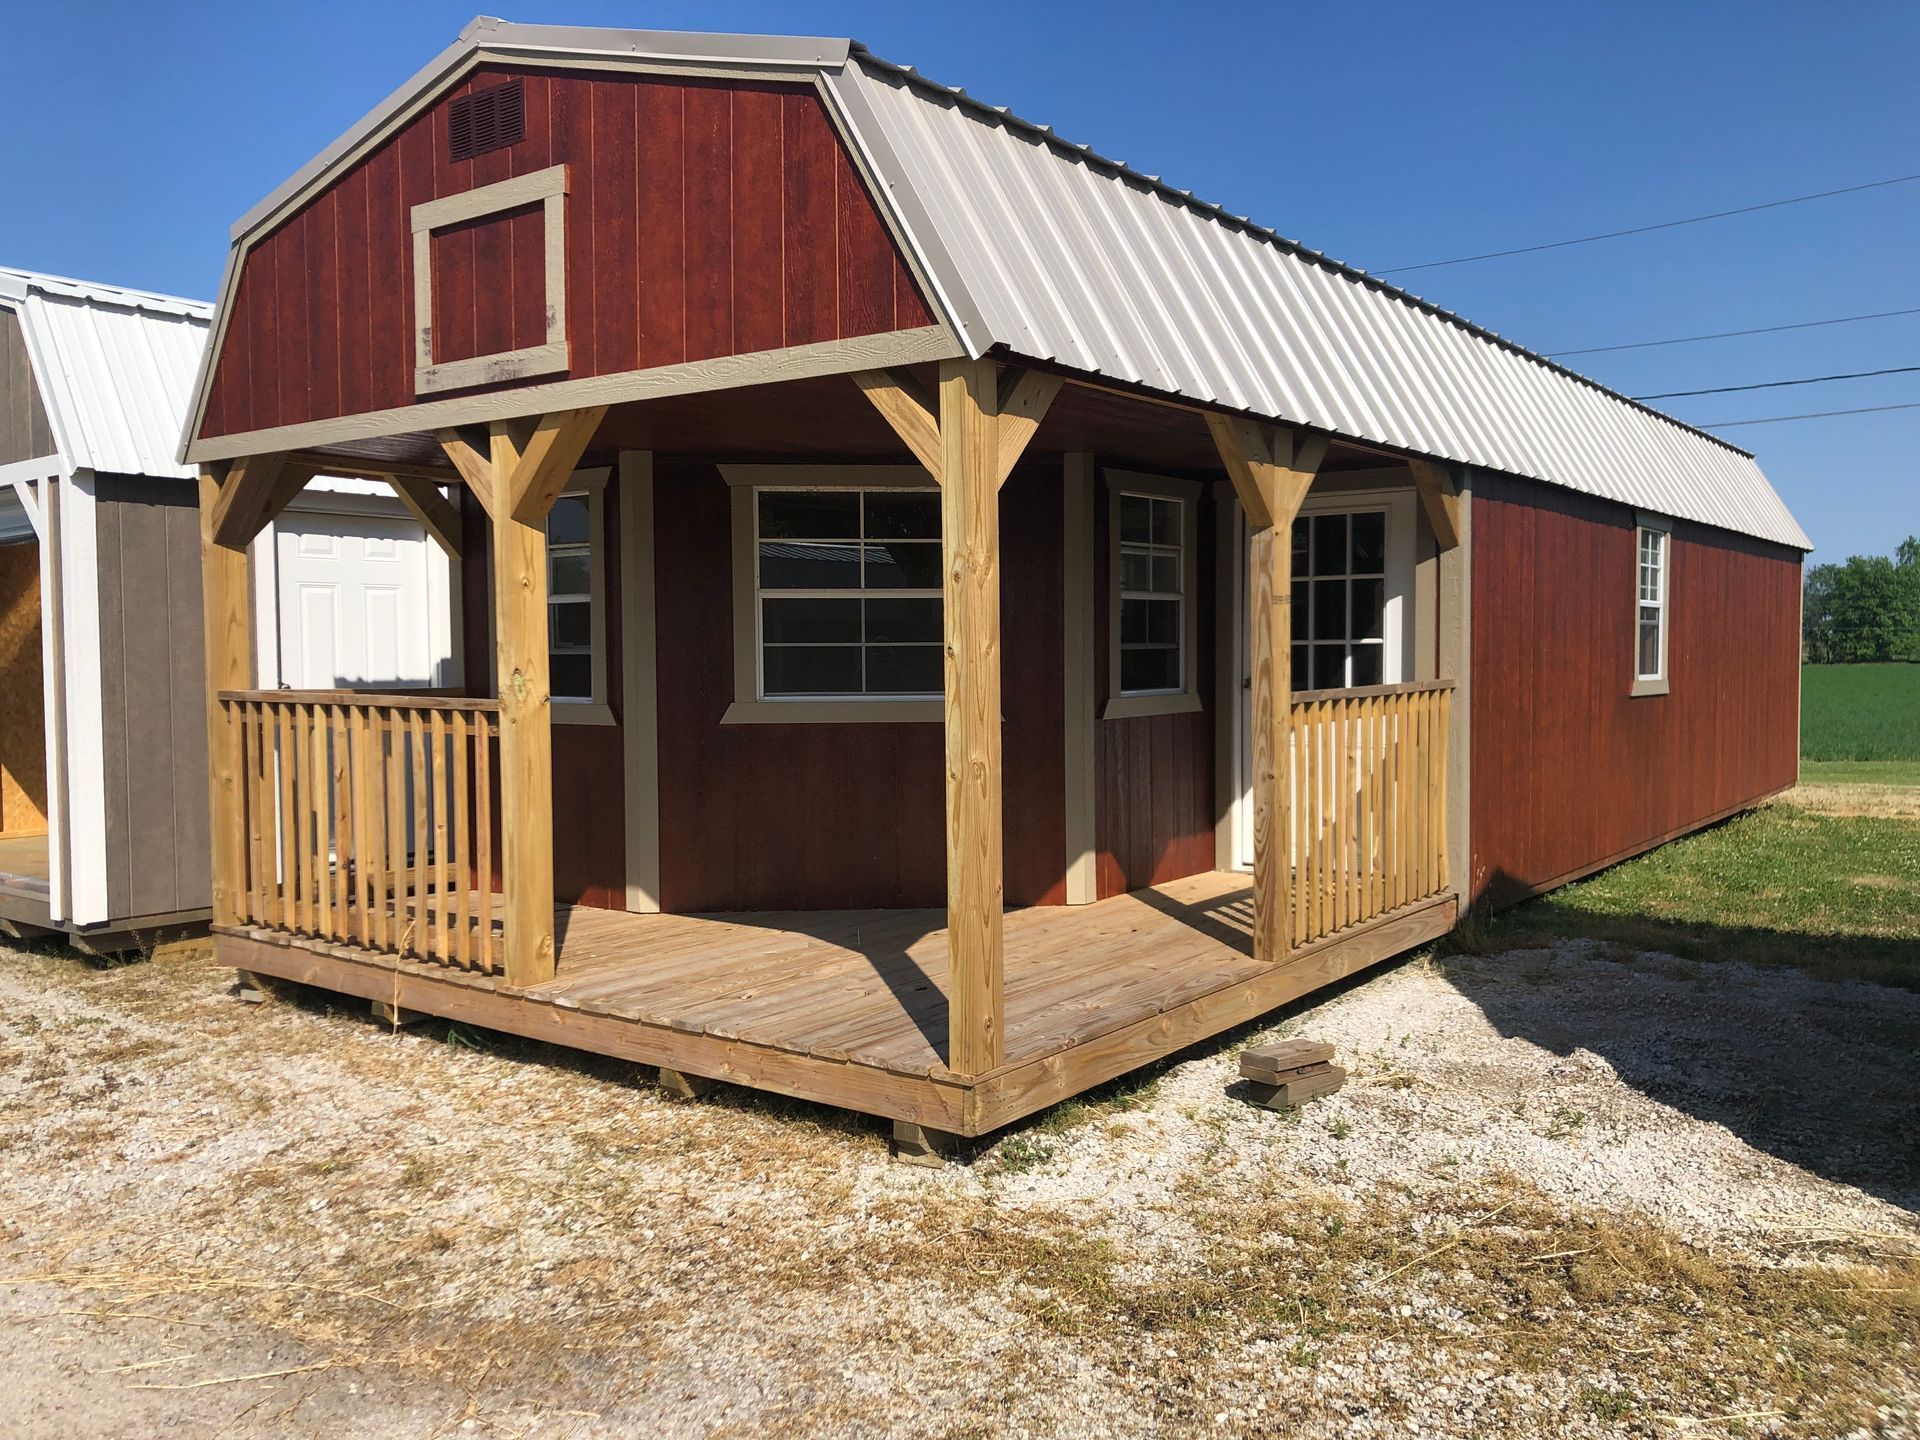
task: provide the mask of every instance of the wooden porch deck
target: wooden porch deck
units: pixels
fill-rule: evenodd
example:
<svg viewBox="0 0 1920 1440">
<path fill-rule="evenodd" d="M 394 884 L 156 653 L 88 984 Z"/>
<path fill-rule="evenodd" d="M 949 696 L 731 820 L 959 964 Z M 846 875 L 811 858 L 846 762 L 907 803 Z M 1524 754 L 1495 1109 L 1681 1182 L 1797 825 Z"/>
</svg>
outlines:
<svg viewBox="0 0 1920 1440">
<path fill-rule="evenodd" d="M 257 926 L 216 927 L 216 959 L 237 968 L 313 984 L 503 1031 L 968 1135 L 981 1134 L 1247 1020 L 1338 978 L 1445 933 L 1455 921 L 1452 895 L 1421 901 L 1336 932 L 1270 967 L 1251 959 L 1252 894 L 1248 876 L 1211 872 L 1085 906 L 1024 909 L 1006 915 L 1004 1064 L 981 1076 L 962 1076 L 947 1066 L 948 952 L 944 910 L 926 909 L 683 916 L 559 907 L 555 979 L 519 990 L 497 975 L 422 962 Z"/>
</svg>

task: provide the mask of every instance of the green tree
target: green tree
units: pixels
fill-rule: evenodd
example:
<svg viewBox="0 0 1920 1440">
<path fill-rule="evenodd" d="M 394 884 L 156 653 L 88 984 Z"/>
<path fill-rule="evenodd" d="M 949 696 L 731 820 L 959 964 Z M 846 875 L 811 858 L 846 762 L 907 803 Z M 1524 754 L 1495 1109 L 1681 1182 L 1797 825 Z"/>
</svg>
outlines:
<svg viewBox="0 0 1920 1440">
<path fill-rule="evenodd" d="M 1894 556 L 1853 556 L 1843 564 L 1816 565 L 1807 572 L 1804 591 L 1803 644 L 1806 659 L 1815 663 L 1852 663 L 1920 659 L 1920 538 L 1910 537 L 1900 544 Z"/>
</svg>

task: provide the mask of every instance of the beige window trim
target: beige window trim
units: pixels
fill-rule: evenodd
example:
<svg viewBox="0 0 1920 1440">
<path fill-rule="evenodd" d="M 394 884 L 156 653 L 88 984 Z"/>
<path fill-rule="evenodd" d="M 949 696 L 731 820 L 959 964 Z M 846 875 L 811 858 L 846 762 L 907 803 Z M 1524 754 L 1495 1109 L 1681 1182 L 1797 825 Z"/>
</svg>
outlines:
<svg viewBox="0 0 1920 1440">
<path fill-rule="evenodd" d="M 1658 696 L 1670 693 L 1669 647 L 1672 619 L 1672 520 L 1647 512 L 1636 512 L 1633 555 L 1632 660 L 1634 678 L 1630 691 L 1632 697 Z M 1649 676 L 1641 674 L 1639 648 L 1640 614 L 1643 602 L 1640 591 L 1640 559 L 1643 537 L 1647 532 L 1662 535 L 1660 570 L 1658 674 Z"/>
<path fill-rule="evenodd" d="M 611 471 L 609 466 L 576 471 L 560 497 L 585 497 L 589 508 L 590 630 L 593 693 L 590 699 L 553 697 L 550 709 L 553 723 L 561 725 L 613 726 L 616 722 L 608 699 L 605 571 L 607 538 L 605 525 L 604 494 Z"/>
<path fill-rule="evenodd" d="M 945 721 L 945 703 L 940 697 L 905 699 L 842 697 L 827 699 L 765 699 L 760 694 L 759 661 L 760 638 L 756 580 L 755 487 L 834 489 L 932 489 L 936 484 L 928 471 L 917 465 L 726 464 L 718 467 L 731 492 L 735 698 L 722 716 L 722 724 L 810 724 L 925 723 Z"/>
<path fill-rule="evenodd" d="M 567 165 L 556 166 L 417 205 L 411 211 L 414 280 L 415 392 L 422 394 L 550 374 L 569 368 L 565 282 L 565 209 L 569 183 Z M 538 202 L 543 204 L 546 343 L 511 351 L 436 364 L 433 358 L 433 290 L 432 237 L 436 230 Z"/>
<path fill-rule="evenodd" d="M 1196 589 L 1198 548 L 1198 504 L 1202 490 L 1200 482 L 1112 469 L 1104 471 L 1108 500 L 1108 693 L 1101 717 L 1108 720 L 1146 716 L 1198 712 L 1205 708 L 1197 686 L 1198 656 L 1198 597 Z M 1160 693 L 1127 695 L 1121 693 L 1121 644 L 1120 639 L 1121 583 L 1119 507 L 1123 493 L 1177 501 L 1181 504 L 1182 584 L 1182 689 Z"/>
</svg>

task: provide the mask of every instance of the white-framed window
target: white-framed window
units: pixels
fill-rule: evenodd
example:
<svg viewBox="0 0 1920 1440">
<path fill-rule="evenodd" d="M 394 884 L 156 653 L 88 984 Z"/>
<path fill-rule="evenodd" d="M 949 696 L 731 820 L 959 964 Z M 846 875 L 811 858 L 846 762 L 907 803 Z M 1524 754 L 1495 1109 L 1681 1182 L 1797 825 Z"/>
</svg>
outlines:
<svg viewBox="0 0 1920 1440">
<path fill-rule="evenodd" d="M 1668 639 L 1670 620 L 1670 561 L 1671 539 L 1669 522 L 1657 517 L 1640 515 L 1636 523 L 1634 663 L 1634 695 L 1665 693 L 1668 687 Z"/>
<path fill-rule="evenodd" d="M 724 723 L 780 723 L 938 720 L 943 717 L 945 652 L 940 493 L 925 470 L 914 466 L 722 465 L 734 499 L 735 697 Z"/>
<path fill-rule="evenodd" d="M 1108 718 L 1200 710 L 1197 686 L 1197 623 L 1196 582 L 1199 485 L 1194 482 L 1109 470 L 1109 653 Z"/>
<path fill-rule="evenodd" d="M 608 469 L 577 471 L 549 512 L 546 522 L 547 551 L 549 678 L 554 720 L 563 723 L 613 723 L 607 693 L 604 499 Z"/>
<path fill-rule="evenodd" d="M 1302 691 L 1366 687 L 1384 683 L 1387 670 L 1388 530 L 1386 506 L 1300 515 L 1292 528 L 1292 689 Z"/>
</svg>

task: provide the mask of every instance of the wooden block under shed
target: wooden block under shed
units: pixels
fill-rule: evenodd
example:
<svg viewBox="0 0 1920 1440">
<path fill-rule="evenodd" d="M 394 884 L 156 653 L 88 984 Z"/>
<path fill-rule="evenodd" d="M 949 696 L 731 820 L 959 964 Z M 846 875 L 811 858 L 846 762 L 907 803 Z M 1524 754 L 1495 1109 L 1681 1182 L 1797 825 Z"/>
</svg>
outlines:
<svg viewBox="0 0 1920 1440">
<path fill-rule="evenodd" d="M 1277 1084 L 1271 1084 L 1255 1079 L 1247 1080 L 1248 1098 L 1255 1104 L 1272 1109 L 1290 1109 L 1337 1090 L 1344 1084 L 1347 1073 L 1344 1067 L 1328 1065 L 1323 1069 L 1315 1069 L 1296 1078 Z"/>
<path fill-rule="evenodd" d="M 375 999 L 370 1002 L 372 1012 L 376 1018 L 395 1028 L 413 1025 L 432 1018 L 429 1014 L 417 1011 L 398 1005 L 393 1002 Z"/>
<path fill-rule="evenodd" d="M 709 1078 L 661 1066 L 658 1079 L 659 1088 L 670 1097 L 682 1100 L 695 1100 L 711 1092 L 716 1086 L 717 1082 Z"/>
<path fill-rule="evenodd" d="M 1331 1063 L 1335 1048 L 1329 1043 L 1295 1039 L 1251 1047 L 1243 1051 L 1240 1058 L 1240 1071 L 1243 1076 L 1276 1082 L 1295 1072 Z"/>
<path fill-rule="evenodd" d="M 942 1168 L 946 1156 L 957 1153 L 964 1143 L 960 1137 L 903 1120 L 894 1120 L 892 1152 L 898 1162 L 929 1168 Z"/>
</svg>

